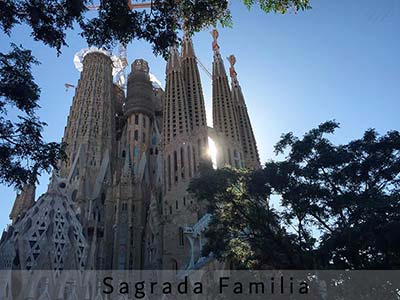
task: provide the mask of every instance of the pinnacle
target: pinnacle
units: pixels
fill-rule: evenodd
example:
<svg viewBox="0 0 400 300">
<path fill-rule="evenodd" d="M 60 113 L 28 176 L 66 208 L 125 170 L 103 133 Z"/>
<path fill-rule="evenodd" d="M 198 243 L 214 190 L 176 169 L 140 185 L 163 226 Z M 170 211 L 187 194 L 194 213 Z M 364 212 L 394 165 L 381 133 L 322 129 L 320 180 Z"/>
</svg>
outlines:
<svg viewBox="0 0 400 300">
<path fill-rule="evenodd" d="M 168 59 L 166 71 L 167 73 L 171 71 L 175 71 L 180 69 L 180 64 L 179 53 L 176 46 L 172 46 L 170 50 L 170 54 Z"/>
</svg>

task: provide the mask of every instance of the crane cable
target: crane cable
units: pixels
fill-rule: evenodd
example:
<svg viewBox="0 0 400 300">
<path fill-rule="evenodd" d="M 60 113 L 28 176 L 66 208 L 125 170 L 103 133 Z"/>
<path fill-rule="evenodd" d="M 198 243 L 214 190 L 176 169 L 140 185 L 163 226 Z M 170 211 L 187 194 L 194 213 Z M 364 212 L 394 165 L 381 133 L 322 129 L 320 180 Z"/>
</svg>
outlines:
<svg viewBox="0 0 400 300">
<path fill-rule="evenodd" d="M 208 69 L 203 65 L 199 59 L 195 56 L 196 60 L 202 69 L 210 79 L 212 79 L 212 75 Z"/>
</svg>

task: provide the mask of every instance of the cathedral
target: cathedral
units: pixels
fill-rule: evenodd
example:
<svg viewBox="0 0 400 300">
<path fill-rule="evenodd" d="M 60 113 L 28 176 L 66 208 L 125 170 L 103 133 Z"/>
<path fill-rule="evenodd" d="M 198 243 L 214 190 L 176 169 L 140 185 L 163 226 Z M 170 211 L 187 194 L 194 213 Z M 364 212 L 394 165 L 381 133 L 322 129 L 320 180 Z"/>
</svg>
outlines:
<svg viewBox="0 0 400 300">
<path fill-rule="evenodd" d="M 165 89 L 151 82 L 148 63 L 142 59 L 136 59 L 132 64 L 128 78 L 126 91 L 113 82 L 113 60 L 105 51 L 92 49 L 84 53 L 82 69 L 70 110 L 62 141 L 66 146 L 67 160 L 60 163 L 58 170 L 54 172 L 47 191 L 35 201 L 35 186 L 26 186 L 16 199 L 10 215 L 11 223 L 3 233 L 0 243 L 0 269 L 27 270 L 52 270 L 59 273 L 65 270 L 173 270 L 177 272 L 203 268 L 214 261 L 212 257 L 202 257 L 202 247 L 206 242 L 203 234 L 212 216 L 186 191 L 191 179 L 199 175 L 199 164 L 210 159 L 208 151 L 208 139 L 213 139 L 217 149 L 216 164 L 218 168 L 226 166 L 255 169 L 260 167 L 260 163 L 256 143 L 244 98 L 234 65 L 236 61 L 232 54 L 229 58 L 229 80 L 218 44 L 218 32 L 213 30 L 212 100 L 213 118 L 213 127 L 208 127 L 198 64 L 191 38 L 185 35 L 179 48 L 172 46 L 166 66 Z"/>
</svg>

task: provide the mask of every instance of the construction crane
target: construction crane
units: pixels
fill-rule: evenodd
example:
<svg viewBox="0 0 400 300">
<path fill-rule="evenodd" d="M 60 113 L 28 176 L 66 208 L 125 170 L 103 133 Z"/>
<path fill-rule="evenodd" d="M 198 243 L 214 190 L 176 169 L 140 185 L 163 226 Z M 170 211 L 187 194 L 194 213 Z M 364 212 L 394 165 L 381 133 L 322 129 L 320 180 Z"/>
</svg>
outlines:
<svg viewBox="0 0 400 300">
<path fill-rule="evenodd" d="M 126 50 L 126 46 L 121 43 L 120 42 L 118 49 L 118 58 L 121 60 L 122 64 L 122 69 L 118 75 L 117 84 L 121 87 L 125 89 L 126 89 L 126 68 L 128 65 Z M 143 1 L 138 4 L 139 0 L 133 0 L 137 3 L 133 3 L 132 0 L 127 1 L 127 3 L 130 10 L 137 9 L 144 9 L 151 8 L 153 2 L 149 2 Z M 199 64 L 201 68 L 206 74 L 209 78 L 213 78 L 209 70 L 202 64 L 200 60 L 196 57 L 196 59 Z M 86 7 L 90 10 L 98 10 L 100 7 L 100 5 L 89 5 Z"/>
<path fill-rule="evenodd" d="M 197 62 L 198 62 L 201 68 L 206 74 L 210 79 L 212 79 L 212 75 L 210 71 L 205 67 L 197 57 L 195 57 Z"/>
<path fill-rule="evenodd" d="M 71 84 L 67 83 L 64 84 L 64 86 L 67 93 L 69 89 L 70 88 L 75 88 L 75 86 Z"/>
<path fill-rule="evenodd" d="M 126 89 L 126 67 L 128 66 L 126 46 L 121 43 L 120 42 L 118 49 L 118 58 L 121 60 L 122 64 L 122 69 L 119 73 L 117 77 L 117 83 L 121 88 Z M 128 0 L 130 1 L 127 1 L 128 8 L 132 10 L 135 9 L 142 9 L 151 8 L 152 4 L 152 2 L 133 3 L 132 0 Z M 86 7 L 90 10 L 99 10 L 100 6 L 101 5 L 89 5 Z"/>
</svg>

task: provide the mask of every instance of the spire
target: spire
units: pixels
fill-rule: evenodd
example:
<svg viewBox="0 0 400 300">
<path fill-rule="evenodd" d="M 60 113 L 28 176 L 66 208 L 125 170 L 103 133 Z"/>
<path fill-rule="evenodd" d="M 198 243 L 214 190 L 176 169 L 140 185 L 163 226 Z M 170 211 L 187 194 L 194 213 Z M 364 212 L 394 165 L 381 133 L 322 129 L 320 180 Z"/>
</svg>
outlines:
<svg viewBox="0 0 400 300">
<path fill-rule="evenodd" d="M 164 103 L 163 111 L 164 113 L 164 143 L 169 143 L 178 136 L 188 136 L 190 131 L 185 86 L 183 78 L 178 50 L 177 50 L 175 46 L 171 48 L 166 70 L 166 85 Z"/>
<path fill-rule="evenodd" d="M 12 221 L 13 224 L 21 217 L 25 214 L 27 210 L 33 206 L 35 202 L 35 185 L 30 184 L 24 186 L 20 194 L 17 195 L 11 212 L 9 216 Z"/>
<path fill-rule="evenodd" d="M 80 170 L 80 176 L 85 176 L 84 172 L 97 172 L 100 168 L 104 153 L 106 153 L 105 149 L 112 150 L 112 144 L 115 134 L 115 107 L 112 100 L 113 94 L 113 64 L 112 60 L 109 56 L 102 52 L 88 52 L 83 59 L 83 68 L 76 88 L 63 138 L 63 142 L 67 144 L 66 149 L 66 153 L 69 159 L 63 162 L 60 171 L 60 176 L 66 178 L 70 173 L 73 163 L 80 153 L 78 150 L 82 145 L 84 148 L 84 153 L 78 159 L 83 163 L 84 170 Z"/>
<path fill-rule="evenodd" d="M 176 46 L 172 46 L 170 49 L 170 52 L 167 64 L 167 73 L 171 71 L 175 71 L 180 70 L 180 65 L 179 54 Z"/>
<path fill-rule="evenodd" d="M 219 50 L 220 48 L 217 41 L 219 34 L 215 28 L 211 33 L 213 37 L 213 41 L 212 45 L 214 53 L 213 70 L 212 78 L 213 80 L 212 96 L 213 102 L 213 121 L 216 131 L 222 133 L 226 137 L 235 141 L 239 141 L 238 126 L 237 128 L 236 116 L 233 105 L 227 77 L 222 59 Z"/>
<path fill-rule="evenodd" d="M 234 55 L 231 55 L 227 58 L 230 64 L 230 70 L 229 68 L 230 73 L 231 81 L 232 90 L 235 86 L 236 87 L 239 85 L 237 77 L 237 74 L 235 69 L 234 66 L 236 62 L 236 59 Z"/>
<path fill-rule="evenodd" d="M 241 166 L 241 163 L 234 163 L 233 156 L 237 157 L 241 151 L 240 146 L 240 140 L 238 126 L 237 117 L 227 77 L 222 59 L 219 50 L 217 39 L 219 35 L 217 30 L 215 28 L 211 33 L 214 39 L 212 44 L 214 52 L 213 71 L 212 77 L 213 81 L 212 93 L 213 109 L 213 122 L 214 128 L 218 135 L 225 139 L 224 146 L 220 146 L 219 152 L 224 157 L 220 159 L 220 165 L 229 164 L 233 166 Z M 232 154 L 231 152 L 235 152 L 237 154 Z M 237 160 L 241 161 L 240 158 Z"/>
<path fill-rule="evenodd" d="M 182 44 L 182 52 L 181 63 L 186 92 L 189 121 L 193 142 L 195 140 L 194 147 L 198 157 L 202 159 L 207 159 L 208 157 L 207 153 L 208 147 L 208 131 L 204 99 L 200 75 L 192 41 L 186 32 Z M 198 163 L 201 160 L 197 160 Z"/>
<path fill-rule="evenodd" d="M 237 78 L 237 73 L 235 69 L 236 59 L 235 55 L 231 55 L 227 58 L 230 64 L 229 73 L 230 73 L 231 81 L 232 98 L 235 105 L 245 105 L 243 94 Z"/>
<path fill-rule="evenodd" d="M 185 32 L 182 44 L 182 59 L 186 58 L 187 57 L 195 57 L 195 54 L 193 45 L 192 40 L 186 31 Z"/>
<path fill-rule="evenodd" d="M 226 74 L 224 64 L 222 58 L 220 54 L 218 42 L 219 32 L 215 29 L 214 28 L 211 32 L 212 37 L 213 37 L 212 47 L 214 54 L 213 71 L 213 77 L 216 76 L 226 76 Z"/>
<path fill-rule="evenodd" d="M 236 107 L 237 114 L 238 118 L 239 133 L 243 151 L 244 159 L 244 163 L 245 167 L 253 169 L 260 167 L 260 162 L 256 142 L 252 128 L 245 101 L 242 91 L 237 78 L 237 73 L 235 67 L 236 59 L 234 55 L 229 55 L 228 60 L 230 63 L 230 71 L 232 94 L 232 99 Z"/>
</svg>

